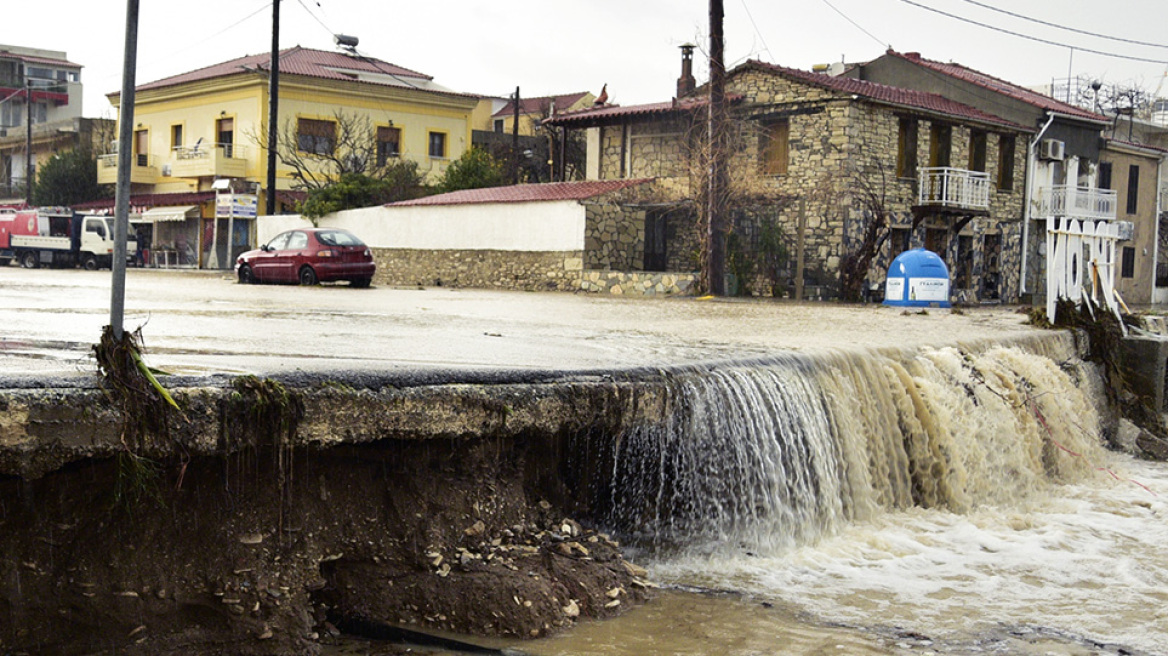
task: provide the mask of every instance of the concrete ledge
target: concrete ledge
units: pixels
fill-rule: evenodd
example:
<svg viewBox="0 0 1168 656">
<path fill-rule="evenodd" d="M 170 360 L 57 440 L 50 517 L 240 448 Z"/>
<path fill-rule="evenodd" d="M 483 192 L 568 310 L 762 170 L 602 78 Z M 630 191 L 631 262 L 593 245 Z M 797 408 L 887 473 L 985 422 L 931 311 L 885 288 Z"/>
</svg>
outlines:
<svg viewBox="0 0 1168 656">
<path fill-rule="evenodd" d="M 1168 338 L 1155 336 L 1143 337 L 1132 336 L 1122 340 L 1121 347 L 1120 367 L 1125 379 L 1126 388 L 1137 394 L 1159 412 L 1167 412 L 1165 393 L 1165 380 L 1168 373 Z"/>
</svg>

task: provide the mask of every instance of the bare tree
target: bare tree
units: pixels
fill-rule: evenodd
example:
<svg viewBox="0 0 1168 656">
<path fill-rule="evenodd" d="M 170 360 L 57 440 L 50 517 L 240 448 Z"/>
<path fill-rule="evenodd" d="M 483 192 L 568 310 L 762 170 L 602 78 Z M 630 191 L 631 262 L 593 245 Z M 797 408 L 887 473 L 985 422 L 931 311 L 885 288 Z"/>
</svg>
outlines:
<svg viewBox="0 0 1168 656">
<path fill-rule="evenodd" d="M 891 234 L 891 218 L 887 201 L 887 173 L 883 165 L 877 161 L 875 174 L 860 172 L 853 176 L 859 214 L 859 240 L 843 256 L 840 267 L 841 298 L 846 301 L 858 302 L 863 299 L 863 288 L 872 263 Z M 914 221 L 914 230 L 918 221 Z"/>
<path fill-rule="evenodd" d="M 342 175 L 352 173 L 380 179 L 392 174 L 394 167 L 400 165 L 398 154 L 381 152 L 376 130 L 369 117 L 337 110 L 331 120 L 322 120 L 307 124 L 300 123 L 303 119 L 287 119 L 278 133 L 276 152 L 281 164 L 291 170 L 295 188 L 309 191 L 320 190 L 333 185 Z M 266 131 L 250 135 L 262 150 L 268 148 Z"/>
</svg>

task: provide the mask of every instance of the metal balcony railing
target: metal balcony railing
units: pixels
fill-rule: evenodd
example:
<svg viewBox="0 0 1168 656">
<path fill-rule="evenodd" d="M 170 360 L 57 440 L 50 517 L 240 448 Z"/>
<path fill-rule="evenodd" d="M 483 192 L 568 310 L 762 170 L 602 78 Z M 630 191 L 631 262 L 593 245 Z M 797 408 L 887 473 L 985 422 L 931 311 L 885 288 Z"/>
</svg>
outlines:
<svg viewBox="0 0 1168 656">
<path fill-rule="evenodd" d="M 933 206 L 969 210 L 989 210 L 990 181 L 988 173 L 948 167 L 921 168 L 918 204 L 924 206 Z"/>
<path fill-rule="evenodd" d="M 1040 189 L 1040 217 L 1051 218 L 1069 218 L 1081 220 L 1115 220 L 1117 215 L 1117 192 L 1111 190 L 1063 185 L 1050 186 Z"/>
<path fill-rule="evenodd" d="M 201 143 L 191 146 L 178 146 L 173 148 L 176 160 L 209 159 L 215 151 L 219 151 L 219 157 L 247 159 L 249 155 L 248 147 L 230 143 Z"/>
</svg>

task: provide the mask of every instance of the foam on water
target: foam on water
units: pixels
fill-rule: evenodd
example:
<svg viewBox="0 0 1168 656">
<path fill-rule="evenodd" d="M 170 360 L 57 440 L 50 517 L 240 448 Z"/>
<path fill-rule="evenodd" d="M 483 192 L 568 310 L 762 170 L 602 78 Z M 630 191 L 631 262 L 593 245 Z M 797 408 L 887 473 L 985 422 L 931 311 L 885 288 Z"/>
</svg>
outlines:
<svg viewBox="0 0 1168 656">
<path fill-rule="evenodd" d="M 616 440 L 609 520 L 653 554 L 655 576 L 667 582 L 733 589 L 803 608 L 822 619 L 872 627 L 900 627 L 945 640 L 960 641 L 1006 627 L 1042 628 L 1150 651 L 1168 651 L 1168 504 L 1168 473 L 1164 466 L 1131 461 L 1103 450 L 1099 414 L 1102 385 L 1094 368 L 1077 360 L 1069 335 L 1053 335 L 1023 347 L 995 347 L 980 351 L 949 348 L 909 354 L 840 354 L 780 359 L 746 366 L 684 372 L 671 381 L 671 414 L 660 426 L 640 427 Z M 1100 466 L 1137 479 L 1150 489 L 1110 477 Z"/>
</svg>

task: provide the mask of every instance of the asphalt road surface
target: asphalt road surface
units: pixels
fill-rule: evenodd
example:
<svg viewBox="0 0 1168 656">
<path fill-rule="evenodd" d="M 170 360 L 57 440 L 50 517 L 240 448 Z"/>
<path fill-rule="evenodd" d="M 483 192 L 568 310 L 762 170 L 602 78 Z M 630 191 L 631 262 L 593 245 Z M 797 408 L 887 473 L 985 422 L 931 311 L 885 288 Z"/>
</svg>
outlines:
<svg viewBox="0 0 1168 656">
<path fill-rule="evenodd" d="M 239 285 L 228 272 L 132 269 L 127 272 L 125 328 L 141 329 L 150 365 L 181 375 L 342 371 L 380 373 L 431 371 L 585 371 L 660 366 L 760 356 L 787 350 L 894 348 L 1004 339 L 1031 330 L 1013 307 L 978 308 L 959 314 L 948 310 L 912 311 L 889 307 L 731 299 L 601 297 L 582 293 L 537 293 L 440 288 L 349 288 L 345 283 L 312 287 Z M 109 319 L 111 276 L 109 271 L 0 268 L 0 376 L 90 375 L 96 370 L 90 351 Z"/>
</svg>

